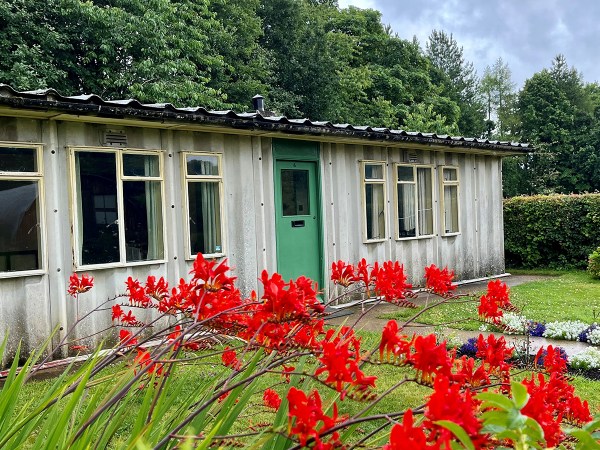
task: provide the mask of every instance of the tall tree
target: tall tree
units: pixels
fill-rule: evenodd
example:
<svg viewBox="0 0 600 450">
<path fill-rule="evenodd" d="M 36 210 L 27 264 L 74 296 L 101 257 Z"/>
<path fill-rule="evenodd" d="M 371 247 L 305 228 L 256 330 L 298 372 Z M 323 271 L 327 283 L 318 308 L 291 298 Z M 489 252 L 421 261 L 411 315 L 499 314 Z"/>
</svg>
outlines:
<svg viewBox="0 0 600 450">
<path fill-rule="evenodd" d="M 516 85 L 512 80 L 512 73 L 508 65 L 500 57 L 491 67 L 487 66 L 481 81 L 481 90 L 487 109 L 488 121 L 495 120 L 496 122 L 493 134 L 500 139 L 504 139 L 510 136 L 514 132 L 514 128 L 516 124 Z"/>
</svg>

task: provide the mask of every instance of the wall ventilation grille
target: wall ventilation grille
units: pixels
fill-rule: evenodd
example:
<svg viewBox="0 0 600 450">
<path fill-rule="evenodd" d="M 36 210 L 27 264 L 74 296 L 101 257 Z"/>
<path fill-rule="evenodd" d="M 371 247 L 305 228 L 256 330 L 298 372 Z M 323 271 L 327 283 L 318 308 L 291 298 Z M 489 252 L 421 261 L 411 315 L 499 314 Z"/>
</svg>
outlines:
<svg viewBox="0 0 600 450">
<path fill-rule="evenodd" d="M 118 130 L 106 130 L 101 133 L 101 141 L 102 145 L 116 147 L 126 147 L 128 142 L 127 141 L 127 136 L 124 131 Z"/>
<path fill-rule="evenodd" d="M 406 151 L 404 155 L 405 162 L 412 163 L 417 163 L 418 161 L 417 154 L 416 152 L 412 152 Z"/>
</svg>

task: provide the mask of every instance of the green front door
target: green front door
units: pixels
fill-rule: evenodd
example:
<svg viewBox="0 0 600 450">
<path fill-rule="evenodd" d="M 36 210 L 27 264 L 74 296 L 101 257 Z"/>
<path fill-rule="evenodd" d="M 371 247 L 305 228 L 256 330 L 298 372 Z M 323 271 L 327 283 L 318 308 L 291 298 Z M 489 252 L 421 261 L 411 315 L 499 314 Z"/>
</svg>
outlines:
<svg viewBox="0 0 600 450">
<path fill-rule="evenodd" d="M 284 161 L 276 160 L 275 165 L 275 187 L 277 270 L 286 281 L 297 278 L 303 275 L 318 283 L 320 289 L 322 286 L 322 275 L 319 223 L 320 225 L 317 185 L 316 162 L 293 161 Z"/>
</svg>

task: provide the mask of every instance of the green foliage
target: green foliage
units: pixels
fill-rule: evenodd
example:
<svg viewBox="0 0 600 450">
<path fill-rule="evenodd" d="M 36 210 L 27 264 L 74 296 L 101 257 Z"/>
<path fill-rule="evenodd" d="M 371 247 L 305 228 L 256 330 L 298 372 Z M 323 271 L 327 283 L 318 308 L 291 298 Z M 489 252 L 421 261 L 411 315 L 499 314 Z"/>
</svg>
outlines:
<svg viewBox="0 0 600 450">
<path fill-rule="evenodd" d="M 586 194 L 584 195 L 561 195 L 517 197 L 504 201 L 505 252 L 507 265 L 528 268 L 539 267 L 562 268 L 585 268 L 589 254 L 600 245 L 600 194 Z"/>
<path fill-rule="evenodd" d="M 587 270 L 592 276 L 596 278 L 600 278 L 600 246 L 589 255 L 588 262 L 588 266 Z"/>
</svg>

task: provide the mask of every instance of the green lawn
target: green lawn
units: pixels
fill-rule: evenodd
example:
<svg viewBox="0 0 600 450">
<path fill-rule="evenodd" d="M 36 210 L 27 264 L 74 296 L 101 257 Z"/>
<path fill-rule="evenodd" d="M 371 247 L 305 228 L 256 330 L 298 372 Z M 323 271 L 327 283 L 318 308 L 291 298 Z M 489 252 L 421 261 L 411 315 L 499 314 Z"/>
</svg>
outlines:
<svg viewBox="0 0 600 450">
<path fill-rule="evenodd" d="M 579 320 L 589 323 L 600 320 L 600 280 L 594 279 L 585 271 L 571 271 L 567 272 L 552 272 L 551 275 L 561 274 L 545 280 L 526 283 L 511 288 L 511 297 L 513 304 L 521 309 L 527 318 L 540 322 L 548 322 L 560 320 Z M 418 322 L 428 324 L 439 324 L 473 317 L 477 317 L 477 303 L 463 303 L 443 305 L 426 312 L 418 318 Z M 380 318 L 403 320 L 415 314 L 416 310 L 400 310 L 400 311 L 382 316 Z M 467 330 L 477 330 L 482 325 L 475 321 L 470 321 L 447 325 L 450 327 Z M 535 275 L 544 274 L 544 272 L 521 270 L 515 273 Z M 596 309 L 596 321 L 593 315 Z"/>
</svg>

